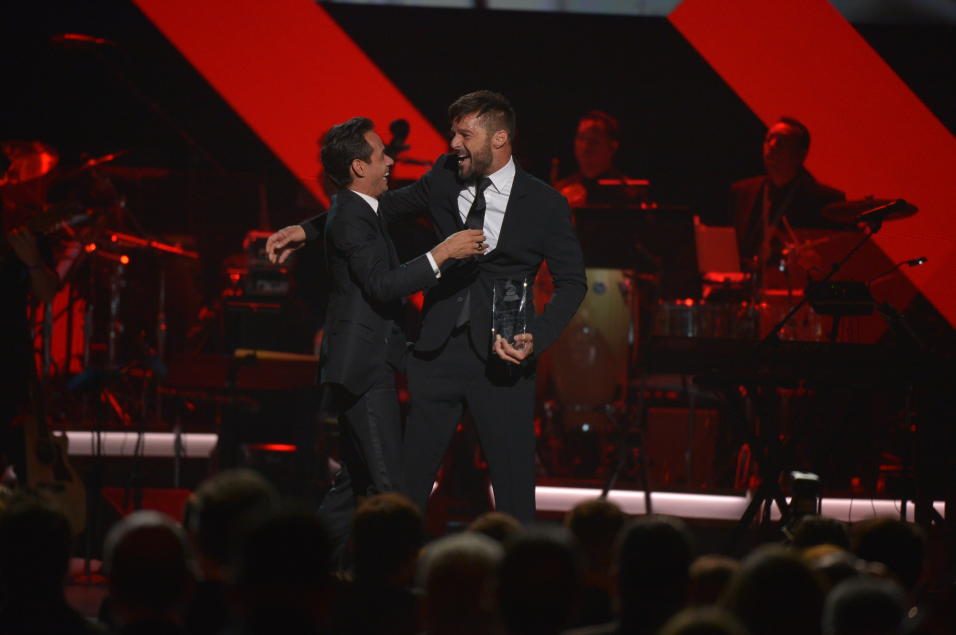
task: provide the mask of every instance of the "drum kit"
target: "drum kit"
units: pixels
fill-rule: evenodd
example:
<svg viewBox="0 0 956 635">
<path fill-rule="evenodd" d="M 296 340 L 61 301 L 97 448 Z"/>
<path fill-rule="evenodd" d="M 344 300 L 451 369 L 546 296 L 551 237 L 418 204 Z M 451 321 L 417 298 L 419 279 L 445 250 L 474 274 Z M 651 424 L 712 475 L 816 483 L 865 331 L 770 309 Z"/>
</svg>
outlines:
<svg viewBox="0 0 956 635">
<path fill-rule="evenodd" d="M 834 304 L 804 296 L 815 280 L 824 283 L 858 250 L 857 245 L 839 261 L 833 255 L 842 251 L 846 237 L 863 235 L 864 244 L 883 222 L 911 217 L 918 209 L 902 200 L 868 198 L 829 205 L 822 212 L 827 220 L 845 225 L 848 231 L 819 232 L 815 235 L 785 227 L 779 257 L 765 267 L 772 270 L 760 276 L 742 272 L 732 228 L 725 256 L 734 264 L 719 272 L 704 270 L 700 224 L 688 210 L 628 206 L 599 212 L 603 217 L 617 217 L 598 226 L 585 220 L 596 216 L 588 208 L 575 208 L 578 231 L 584 249 L 588 289 L 586 297 L 564 332 L 539 363 L 539 396 L 546 404 L 545 413 L 554 433 L 567 441 L 556 452 L 567 456 L 550 459 L 547 467 L 558 476 L 594 475 L 608 462 L 599 455 L 609 447 L 619 420 L 642 385 L 642 343 L 651 337 L 761 340 L 765 338 L 816 342 L 835 341 L 840 316 L 824 308 Z M 550 277 L 544 267 L 534 285 L 538 311 L 552 294 Z M 696 245 L 698 253 L 674 257 L 666 253 L 669 245 Z M 581 459 L 580 449 L 595 445 L 591 458 Z M 831 283 L 838 296 L 848 283 Z M 700 286 L 695 290 L 685 282 L 695 277 Z M 673 226 L 662 236 L 653 235 L 667 225 Z M 651 224 L 646 221 L 649 214 L 658 217 Z M 608 261 L 610 253 L 616 253 L 617 262 Z"/>
<path fill-rule="evenodd" d="M 138 222 L 113 183 L 114 173 L 153 176 L 151 168 L 116 166 L 113 162 L 126 152 L 116 152 L 67 163 L 52 145 L 37 141 L 2 141 L 0 147 L 6 168 L 0 175 L 0 190 L 4 231 L 25 227 L 51 245 L 61 288 L 53 302 L 33 308 L 36 350 L 42 350 L 42 361 L 37 365 L 43 377 L 74 375 L 71 384 L 74 388 L 102 387 L 104 375 L 115 376 L 147 367 L 144 358 L 162 359 L 167 334 L 166 309 L 167 301 L 164 256 L 197 261 L 198 253 L 142 236 Z M 118 399 L 109 399 L 115 420 L 130 421 L 128 410 Z M 12 258 L 5 240 L 0 258 Z M 152 271 L 143 276 L 137 267 Z"/>
</svg>

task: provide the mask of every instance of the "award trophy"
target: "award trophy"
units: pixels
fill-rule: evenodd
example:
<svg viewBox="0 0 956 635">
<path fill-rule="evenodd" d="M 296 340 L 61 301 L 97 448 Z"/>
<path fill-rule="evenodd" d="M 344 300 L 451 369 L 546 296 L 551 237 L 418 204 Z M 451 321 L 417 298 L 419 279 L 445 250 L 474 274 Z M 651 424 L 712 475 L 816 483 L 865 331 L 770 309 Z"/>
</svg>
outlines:
<svg viewBox="0 0 956 635">
<path fill-rule="evenodd" d="M 527 327 L 527 319 L 525 310 L 527 298 L 528 282 L 526 278 L 520 279 L 498 279 L 494 280 L 492 300 L 492 343 L 499 335 L 520 349 L 515 343 L 514 335 L 525 332 Z"/>
</svg>

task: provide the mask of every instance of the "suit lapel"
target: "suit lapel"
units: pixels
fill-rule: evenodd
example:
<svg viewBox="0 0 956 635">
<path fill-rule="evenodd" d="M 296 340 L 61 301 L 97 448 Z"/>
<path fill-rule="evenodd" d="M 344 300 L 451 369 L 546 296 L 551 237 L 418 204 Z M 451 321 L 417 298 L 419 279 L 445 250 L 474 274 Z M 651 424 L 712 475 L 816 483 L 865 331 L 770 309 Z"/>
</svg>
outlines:
<svg viewBox="0 0 956 635">
<path fill-rule="evenodd" d="M 351 195 L 351 200 L 373 218 L 385 243 L 390 268 L 395 268 L 400 264 L 397 253 L 388 231 L 387 225 L 381 215 L 375 212 L 367 201 L 351 190 L 344 190 Z"/>
<path fill-rule="evenodd" d="M 456 176 L 454 180 L 456 186 L 450 194 L 450 202 L 448 208 L 452 213 L 452 220 L 457 232 L 466 228 L 460 214 L 458 198 L 461 191 L 467 186 L 461 183 Z"/>
<path fill-rule="evenodd" d="M 487 257 L 493 257 L 494 255 L 511 236 L 514 231 L 514 227 L 519 220 L 521 200 L 527 196 L 527 189 L 529 177 L 520 167 L 515 160 L 515 175 L 499 234 L 496 249 Z"/>
</svg>

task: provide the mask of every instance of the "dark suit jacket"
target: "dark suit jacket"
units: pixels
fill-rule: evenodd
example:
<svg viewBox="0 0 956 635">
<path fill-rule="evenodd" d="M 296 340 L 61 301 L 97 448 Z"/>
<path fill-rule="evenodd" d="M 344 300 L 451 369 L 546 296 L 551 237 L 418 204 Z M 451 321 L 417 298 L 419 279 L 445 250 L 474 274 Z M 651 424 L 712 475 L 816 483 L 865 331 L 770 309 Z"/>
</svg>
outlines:
<svg viewBox="0 0 956 635">
<path fill-rule="evenodd" d="M 546 261 L 554 281 L 554 296 L 540 315 L 535 316 L 531 284 L 526 304 L 529 319 L 528 330 L 534 337 L 534 350 L 538 354 L 552 344 L 573 316 L 586 293 L 586 280 L 581 247 L 571 222 L 570 209 L 565 198 L 552 188 L 524 171 L 516 163 L 516 172 L 497 246 L 488 254 L 471 261 L 456 261 L 444 268 L 440 280 L 426 294 L 421 332 L 415 347 L 420 352 L 435 351 L 442 346 L 455 326 L 466 292 L 470 290 L 470 331 L 472 342 L 483 359 L 491 350 L 491 308 L 494 279 L 523 277 L 532 282 L 542 261 Z M 457 177 L 457 159 L 452 153 L 440 156 L 430 171 L 414 184 L 382 195 L 380 209 L 387 221 L 407 215 L 429 213 L 438 234 L 444 238 L 464 228 L 460 216 L 457 199 L 463 184 Z"/>
<path fill-rule="evenodd" d="M 400 327 L 402 316 L 402 298 L 437 282 L 434 272 L 425 254 L 404 264 L 400 264 L 383 222 L 360 196 L 349 190 L 343 190 L 334 196 L 328 213 L 323 216 L 329 271 L 332 281 L 321 367 L 321 381 L 340 384 L 353 394 L 360 395 L 368 388 L 386 361 L 397 367 L 405 348 L 405 338 Z M 306 231 L 311 236 L 319 235 L 313 226 Z M 319 223 L 320 216 L 306 223 Z"/>
<path fill-rule="evenodd" d="M 737 236 L 740 255 L 743 260 L 747 260 L 753 256 L 759 248 L 762 239 L 760 226 L 761 221 L 760 212 L 762 204 L 763 188 L 769 184 L 769 177 L 765 175 L 737 181 L 731 185 L 730 200 L 730 208 Z M 845 194 L 839 190 L 822 184 L 804 170 L 795 182 L 784 187 L 795 187 L 794 191 L 784 215 L 794 228 L 833 229 L 846 229 L 846 225 L 839 225 L 825 218 L 822 214 L 823 207 L 831 203 L 845 201 Z M 785 193 L 780 198 L 787 198 Z"/>
</svg>

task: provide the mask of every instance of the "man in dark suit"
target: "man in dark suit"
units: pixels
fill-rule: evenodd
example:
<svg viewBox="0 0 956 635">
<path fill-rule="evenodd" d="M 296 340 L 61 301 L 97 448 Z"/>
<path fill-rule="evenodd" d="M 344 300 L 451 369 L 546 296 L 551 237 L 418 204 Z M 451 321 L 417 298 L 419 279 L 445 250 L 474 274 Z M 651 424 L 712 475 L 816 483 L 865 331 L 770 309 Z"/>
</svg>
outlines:
<svg viewBox="0 0 956 635">
<path fill-rule="evenodd" d="M 822 216 L 822 208 L 828 204 L 845 200 L 843 192 L 819 183 L 804 167 L 810 144 L 810 133 L 804 125 L 795 119 L 784 117 L 769 128 L 764 141 L 762 155 L 767 174 L 732 183 L 730 195 L 730 207 L 742 262 L 748 270 L 760 271 L 778 255 L 787 222 L 793 228 L 846 229 Z"/>
<path fill-rule="evenodd" d="M 577 310 L 587 291 L 583 260 L 566 199 L 549 186 L 523 171 L 511 157 L 516 115 L 506 98 L 490 91 L 478 91 L 459 98 L 449 108 L 452 153 L 439 157 L 432 169 L 415 184 L 382 197 L 386 218 L 428 212 L 439 235 L 446 236 L 467 227 L 483 228 L 489 248 L 486 254 L 443 269 L 439 283 L 426 293 L 421 334 L 407 363 L 411 404 L 405 435 L 405 488 L 410 498 L 424 510 L 443 456 L 466 405 L 474 421 L 491 476 L 496 507 L 526 522 L 533 520 L 535 507 L 534 365 L 534 356 L 552 344 Z M 509 341 L 497 335 L 492 341 L 492 297 L 495 281 L 527 281 L 526 330 Z M 531 284 L 543 260 L 554 278 L 554 296 L 540 315 L 534 315 Z"/>
<path fill-rule="evenodd" d="M 342 452 L 345 466 L 323 504 L 339 547 L 344 541 L 356 499 L 401 488 L 401 426 L 394 374 L 403 364 L 407 342 L 401 327 L 403 297 L 436 283 L 441 268 L 449 259 L 479 256 L 485 247 L 483 231 L 475 230 L 456 232 L 431 250 L 401 265 L 378 208 L 378 197 L 388 189 L 387 177 L 393 161 L 384 151 L 385 146 L 368 118 L 357 117 L 331 128 L 324 138 L 320 157 L 327 177 L 338 189 L 327 212 L 302 226 L 282 229 L 267 240 L 267 250 L 273 261 L 282 262 L 288 255 L 285 239 L 289 232 L 306 231 L 313 239 L 318 237 L 323 223 L 329 271 L 332 281 L 320 369 L 320 381 L 329 387 L 342 424 L 343 443 Z M 308 236 L 296 236 L 300 245 Z"/>
<path fill-rule="evenodd" d="M 582 254 L 566 199 L 548 185 L 524 172 L 511 157 L 516 115 L 506 97 L 489 91 L 478 91 L 459 98 L 449 108 L 452 153 L 439 156 L 431 170 L 415 184 L 383 195 L 381 210 L 386 221 L 417 214 L 429 214 L 439 236 L 449 236 L 468 228 L 482 228 L 489 253 L 442 268 L 438 284 L 427 291 L 421 333 L 407 364 L 411 406 L 404 439 L 404 490 L 424 511 L 435 475 L 466 405 L 472 415 L 490 471 L 497 509 L 526 522 L 533 520 L 535 507 L 534 436 L 534 356 L 552 344 L 577 310 L 587 290 Z M 500 337 L 492 341 L 492 291 L 495 280 L 528 280 L 527 329 L 509 342 Z M 534 315 L 531 283 L 544 260 L 554 279 L 554 295 L 540 315 Z M 318 231 L 313 220 L 281 231 L 273 246 L 277 254 L 296 248 Z"/>
</svg>

